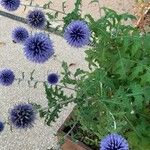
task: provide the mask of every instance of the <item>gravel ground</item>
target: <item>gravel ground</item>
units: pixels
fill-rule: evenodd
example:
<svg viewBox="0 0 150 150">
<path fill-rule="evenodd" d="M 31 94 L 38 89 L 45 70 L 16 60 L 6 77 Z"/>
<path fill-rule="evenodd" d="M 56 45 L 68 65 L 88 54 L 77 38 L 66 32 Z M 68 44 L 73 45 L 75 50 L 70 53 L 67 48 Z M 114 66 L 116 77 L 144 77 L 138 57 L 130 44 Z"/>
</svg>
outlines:
<svg viewBox="0 0 150 150">
<path fill-rule="evenodd" d="M 18 78 L 21 77 L 21 73 L 25 71 L 26 78 L 29 78 L 29 74 L 35 69 L 35 73 L 34 77 L 38 80 L 46 80 L 48 72 L 61 72 L 61 65 L 60 61 L 66 61 L 70 64 L 71 62 L 77 64 L 71 68 L 69 68 L 73 70 L 80 67 L 80 68 L 87 69 L 87 64 L 84 59 L 85 56 L 84 51 L 87 48 L 82 49 L 78 49 L 72 48 L 67 44 L 63 38 L 52 34 L 49 35 L 54 42 L 55 52 L 59 61 L 56 61 L 53 57 L 49 61 L 42 65 L 33 64 L 26 59 L 23 54 L 23 49 L 22 45 L 12 43 L 11 32 L 13 28 L 17 26 L 21 26 L 26 27 L 30 32 L 30 29 L 24 24 L 0 16 L 0 42 L 5 43 L 0 46 L 0 68 L 11 68 L 15 73 Z M 73 108 L 74 104 L 70 104 L 68 107 L 64 108 L 60 114 L 60 116 L 55 123 L 53 123 L 51 127 L 44 125 L 43 120 L 37 118 L 34 127 L 26 131 L 18 130 L 14 129 L 11 133 L 9 126 L 6 126 L 4 131 L 0 135 L 0 150 L 45 150 L 49 147 L 56 146 L 57 138 L 53 136 L 57 131 L 60 126 Z M 0 113 L 0 120 L 7 120 L 8 114 L 9 109 L 19 102 L 28 102 L 28 100 L 41 104 L 42 106 L 46 106 L 47 102 L 44 92 L 43 85 L 39 85 L 37 89 L 29 88 L 26 82 L 22 82 L 19 86 L 16 81 L 12 86 L 8 87 L 4 87 L 0 86 L 0 107 L 1 105 Z M 128 1 L 122 0 L 105 0 L 105 2 L 101 0 L 100 5 L 110 7 L 120 12 L 133 12 L 132 7 L 134 3 L 133 0 Z M 99 14 L 96 13 L 98 9 L 97 4 L 88 5 L 89 0 L 83 0 L 83 13 L 89 12 L 97 18 Z M 52 6 L 54 8 L 61 9 L 61 0 L 56 0 Z M 27 10 L 24 13 L 21 7 L 18 11 L 14 12 L 14 14 L 25 17 Z M 72 8 L 73 0 L 67 0 L 67 12 Z M 42 5 L 47 0 L 37 0 L 36 3 Z M 24 0 L 25 4 L 29 2 Z M 0 6 L 0 10 L 4 10 L 1 8 Z M 37 30 L 33 32 L 38 32 Z"/>
<path fill-rule="evenodd" d="M 135 4 L 135 0 L 99 0 L 99 7 L 97 3 L 93 3 L 89 5 L 89 3 L 93 0 L 82 0 L 82 14 L 84 15 L 89 13 L 96 18 L 99 18 L 99 12 L 98 14 L 99 8 L 100 7 L 107 7 L 115 10 L 120 13 L 124 12 L 128 12 L 132 14 L 134 13 L 134 11 L 133 9 Z M 50 4 L 50 8 L 55 9 L 61 11 L 62 11 L 62 2 L 66 1 L 65 6 L 66 6 L 65 10 L 66 12 L 70 12 L 74 7 L 74 2 L 77 0 L 51 0 L 52 2 L 52 4 Z M 24 9 L 26 8 L 24 6 L 20 6 L 20 8 L 16 11 L 12 13 L 14 14 L 25 17 L 28 12 L 28 10 L 33 9 L 35 9 L 32 7 Z M 44 4 L 49 2 L 49 0 L 32 0 L 32 5 L 36 5 L 43 6 Z M 30 4 L 31 0 L 21 0 L 21 3 L 24 4 Z M 59 14 L 59 17 L 61 17 L 64 15 Z M 45 11 L 52 12 L 54 11 L 47 10 Z M 0 7 L 0 9 L 4 10 L 4 9 Z"/>
<path fill-rule="evenodd" d="M 68 45 L 63 38 L 57 36 L 52 34 L 50 36 L 54 43 L 55 51 L 55 55 L 57 55 L 57 61 L 52 58 L 46 63 L 42 65 L 37 65 L 30 62 L 24 57 L 23 53 L 23 49 L 22 45 L 16 44 L 13 43 L 11 37 L 11 32 L 14 27 L 18 26 L 22 26 L 28 28 L 26 25 L 8 19 L 4 17 L 0 17 L 1 24 L 0 25 L 0 41 L 4 43 L 3 45 L 0 45 L 0 68 L 6 68 L 4 67 L 11 68 L 15 73 L 17 78 L 21 77 L 21 73 L 25 71 L 26 79 L 29 79 L 29 75 L 34 68 L 36 70 L 34 75 L 35 79 L 45 81 L 47 77 L 47 72 L 56 72 L 60 73 L 61 69 L 61 63 L 59 62 L 63 60 L 69 63 L 76 63 L 76 68 L 75 66 L 71 68 L 73 70 L 78 67 L 86 68 L 86 63 L 84 60 L 85 55 L 84 53 L 84 49 L 74 49 L 69 46 Z M 14 129 L 14 132 L 10 132 L 9 126 L 7 126 L 0 136 L 0 150 L 46 150 L 47 146 L 51 146 L 57 142 L 56 138 L 53 135 L 58 129 L 72 109 L 74 105 L 70 105 L 66 108 L 64 108 L 57 122 L 50 127 L 44 125 L 43 120 L 38 118 L 35 123 L 34 128 L 32 128 L 27 131 L 22 131 Z M 22 82 L 19 86 L 16 81 L 12 86 L 6 87 L 0 86 L 0 107 L 1 105 L 0 114 L 0 119 L 7 120 L 9 108 L 13 107 L 13 105 L 19 102 L 28 102 L 28 100 L 41 104 L 42 106 L 46 106 L 47 102 L 44 92 L 44 88 L 42 84 L 38 86 L 38 89 L 29 88 L 27 82 Z"/>
</svg>

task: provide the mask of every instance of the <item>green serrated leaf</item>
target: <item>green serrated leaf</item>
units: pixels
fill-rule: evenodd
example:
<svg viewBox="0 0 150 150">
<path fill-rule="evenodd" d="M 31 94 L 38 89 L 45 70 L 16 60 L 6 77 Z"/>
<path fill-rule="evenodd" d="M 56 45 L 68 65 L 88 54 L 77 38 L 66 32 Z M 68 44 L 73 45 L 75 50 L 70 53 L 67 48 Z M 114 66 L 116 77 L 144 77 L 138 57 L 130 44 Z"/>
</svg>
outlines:
<svg viewBox="0 0 150 150">
<path fill-rule="evenodd" d="M 97 3 L 100 1 L 98 0 L 93 0 L 88 4 Z"/>
<path fill-rule="evenodd" d="M 138 106 L 138 109 L 142 108 L 143 100 L 144 100 L 143 95 L 143 91 L 144 93 L 143 88 L 140 84 L 133 84 L 135 83 L 131 84 L 130 86 L 132 93 L 133 94 L 131 94 L 134 99 L 133 104 L 133 105 Z"/>
<path fill-rule="evenodd" d="M 34 80 L 33 75 L 35 71 L 35 68 L 30 74 L 30 79 L 32 82 L 33 78 Z"/>
<path fill-rule="evenodd" d="M 125 13 L 120 15 L 121 19 L 125 20 L 132 19 L 130 20 L 137 19 L 135 16 L 128 13 Z"/>
<path fill-rule="evenodd" d="M 146 34 L 143 38 L 143 46 L 147 53 L 148 52 L 150 55 L 150 41 L 149 43 L 150 39 L 150 34 Z"/>
<path fill-rule="evenodd" d="M 49 9 L 51 4 L 52 4 L 52 1 L 49 1 L 49 2 L 43 5 L 44 10 L 45 9 Z"/>
<path fill-rule="evenodd" d="M 64 13 L 65 11 L 66 5 L 66 1 L 65 1 L 63 2 L 62 3 L 62 9 Z"/>
<path fill-rule="evenodd" d="M 90 14 L 86 14 L 85 17 L 85 19 L 88 18 L 91 24 L 96 22 L 94 20 L 94 19 Z"/>
<path fill-rule="evenodd" d="M 37 80 L 34 84 L 34 88 L 37 88 L 38 81 Z"/>
<path fill-rule="evenodd" d="M 55 18 L 54 15 L 53 15 L 50 13 L 46 13 L 46 14 L 50 20 Z"/>
<path fill-rule="evenodd" d="M 79 69 L 81 68 L 78 68 L 75 73 L 74 76 L 75 77 L 76 77 L 81 74 L 84 74 L 85 72 L 86 71 Z"/>
<path fill-rule="evenodd" d="M 59 13 L 57 10 L 54 15 L 55 20 L 58 16 L 59 14 Z"/>
<path fill-rule="evenodd" d="M 141 79 L 141 84 L 143 85 L 147 83 L 150 83 L 150 72 L 148 70 L 145 74 L 140 77 Z"/>
<path fill-rule="evenodd" d="M 40 117 L 43 118 L 45 116 L 47 112 L 41 109 L 40 108 L 39 113 Z"/>
</svg>

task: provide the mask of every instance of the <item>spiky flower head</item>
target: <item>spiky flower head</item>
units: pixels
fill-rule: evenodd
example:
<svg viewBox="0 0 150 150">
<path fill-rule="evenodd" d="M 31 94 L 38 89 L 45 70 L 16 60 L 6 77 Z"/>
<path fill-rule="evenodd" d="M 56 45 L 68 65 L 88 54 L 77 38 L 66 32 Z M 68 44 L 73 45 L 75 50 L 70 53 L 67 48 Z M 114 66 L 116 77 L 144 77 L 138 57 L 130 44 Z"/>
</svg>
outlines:
<svg viewBox="0 0 150 150">
<path fill-rule="evenodd" d="M 27 39 L 29 35 L 27 30 L 24 28 L 22 27 L 19 27 L 15 28 L 12 32 L 12 38 L 14 42 L 18 43 L 22 43 Z"/>
<path fill-rule="evenodd" d="M 16 128 L 25 129 L 32 127 L 36 117 L 36 114 L 32 105 L 30 104 L 22 103 L 20 104 L 19 104 L 15 106 L 10 110 L 10 114 L 9 118 L 12 125 L 16 127 Z"/>
<path fill-rule="evenodd" d="M 129 146 L 127 140 L 120 135 L 116 134 L 110 134 L 103 138 L 100 144 L 100 150 L 129 150 Z"/>
<path fill-rule="evenodd" d="M 41 10 L 35 9 L 37 10 L 29 11 L 29 13 L 28 13 L 26 18 L 28 25 L 29 25 L 34 28 L 41 29 L 43 29 L 44 28 L 46 24 L 44 23 L 46 23 L 46 19 L 44 14 Z"/>
<path fill-rule="evenodd" d="M 27 59 L 33 62 L 38 63 L 43 63 L 47 61 L 54 53 L 53 45 L 52 42 L 48 36 L 42 33 L 36 33 L 35 35 L 31 36 L 28 38 L 27 39 L 24 44 L 24 53 Z"/>
<path fill-rule="evenodd" d="M 5 7 L 3 8 L 9 11 L 13 11 L 17 10 L 20 5 L 20 0 L 0 0 L 0 5 L 1 3 L 2 7 Z"/>
<path fill-rule="evenodd" d="M 4 129 L 4 123 L 0 121 L 0 131 L 1 133 Z"/>
<path fill-rule="evenodd" d="M 52 85 L 57 84 L 57 83 L 59 79 L 59 78 L 58 74 L 54 73 L 52 73 L 48 75 L 47 79 L 48 83 Z"/>
<path fill-rule="evenodd" d="M 78 47 L 76 48 L 82 47 L 88 44 L 89 44 L 90 40 L 91 33 L 89 28 L 87 24 L 83 21 L 77 20 L 78 21 L 74 21 L 69 24 L 66 28 L 64 33 L 64 37 L 69 44 L 74 47 Z"/>
<path fill-rule="evenodd" d="M 0 71 L 0 84 L 4 85 L 2 86 L 7 86 L 11 85 L 14 81 L 15 80 L 15 76 L 12 70 L 8 69 L 4 69 Z"/>
</svg>

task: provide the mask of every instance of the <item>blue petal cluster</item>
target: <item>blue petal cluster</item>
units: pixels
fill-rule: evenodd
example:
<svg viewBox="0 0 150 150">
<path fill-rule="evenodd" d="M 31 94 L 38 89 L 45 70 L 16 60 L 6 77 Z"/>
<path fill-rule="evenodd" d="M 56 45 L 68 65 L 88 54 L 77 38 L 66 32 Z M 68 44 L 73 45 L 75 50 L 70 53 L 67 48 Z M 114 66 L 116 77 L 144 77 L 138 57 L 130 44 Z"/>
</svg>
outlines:
<svg viewBox="0 0 150 150">
<path fill-rule="evenodd" d="M 15 28 L 12 32 L 12 38 L 14 42 L 18 43 L 22 43 L 27 39 L 29 35 L 27 30 L 24 28 L 22 27 L 19 27 Z"/>
<path fill-rule="evenodd" d="M 33 62 L 38 63 L 43 63 L 47 61 L 54 53 L 54 51 L 52 42 L 48 36 L 42 33 L 36 33 L 36 34 L 28 38 L 27 39 L 24 44 L 24 53 L 27 59 Z"/>
<path fill-rule="evenodd" d="M 9 11 L 13 11 L 17 10 L 20 5 L 20 0 L 0 0 L 0 3 L 4 8 L 5 9 Z"/>
<path fill-rule="evenodd" d="M 103 138 L 100 144 L 100 150 L 129 150 L 129 146 L 127 140 L 122 137 L 121 135 L 115 134 L 109 134 L 111 135 L 107 135 L 104 139 Z"/>
<path fill-rule="evenodd" d="M 1 133 L 4 129 L 4 123 L 0 121 L 0 131 Z"/>
<path fill-rule="evenodd" d="M 31 27 L 39 29 L 43 29 L 45 27 L 46 19 L 44 13 L 40 10 L 32 10 L 34 11 L 30 11 L 27 16 L 26 18 L 27 22 Z"/>
<path fill-rule="evenodd" d="M 32 105 L 30 104 L 23 103 L 19 104 L 13 107 L 15 108 L 11 109 L 10 113 L 10 117 L 9 117 L 11 122 L 16 128 L 25 129 L 32 127 L 36 117 L 36 115 Z"/>
<path fill-rule="evenodd" d="M 57 74 L 53 73 L 52 73 L 48 75 L 47 79 L 48 83 L 53 85 L 57 83 L 59 79 L 59 76 Z"/>
<path fill-rule="evenodd" d="M 15 80 L 15 76 L 12 70 L 8 69 L 2 69 L 4 70 L 0 71 L 0 84 L 4 85 L 2 86 L 7 86 L 11 85 L 14 81 Z"/>
<path fill-rule="evenodd" d="M 78 47 L 76 48 L 82 47 L 88 44 L 89 44 L 90 40 L 91 33 L 89 28 L 87 24 L 83 21 L 77 20 L 78 21 L 74 21 L 69 24 L 66 28 L 64 33 L 64 37 L 69 44 L 74 47 Z"/>
</svg>

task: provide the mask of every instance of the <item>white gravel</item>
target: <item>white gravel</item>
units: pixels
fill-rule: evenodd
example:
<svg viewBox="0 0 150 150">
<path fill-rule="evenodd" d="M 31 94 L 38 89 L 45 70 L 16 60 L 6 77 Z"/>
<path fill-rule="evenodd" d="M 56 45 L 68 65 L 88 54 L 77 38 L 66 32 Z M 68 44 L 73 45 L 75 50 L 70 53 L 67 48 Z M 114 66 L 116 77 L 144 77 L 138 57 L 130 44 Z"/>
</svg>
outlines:
<svg viewBox="0 0 150 150">
<path fill-rule="evenodd" d="M 36 70 L 34 75 L 35 79 L 45 81 L 47 78 L 47 72 L 56 72 L 61 73 L 61 61 L 67 61 L 70 65 L 70 63 L 74 63 L 77 65 L 69 68 L 73 70 L 76 68 L 86 68 L 86 63 L 84 60 L 85 55 L 84 53 L 84 49 L 78 49 L 72 48 L 67 44 L 63 38 L 52 34 L 50 36 L 54 43 L 55 51 L 56 56 L 57 55 L 58 62 L 52 58 L 47 62 L 41 65 L 32 63 L 25 58 L 23 52 L 23 46 L 19 44 L 13 44 L 11 37 L 11 32 L 14 27 L 18 26 L 22 26 L 28 28 L 27 26 L 23 24 L 9 19 L 4 17 L 0 17 L 0 42 L 5 43 L 0 46 L 0 69 L 5 68 L 5 67 L 10 68 L 14 71 L 17 78 L 21 77 L 21 73 L 24 72 L 27 79 L 34 68 Z M 66 109 L 64 108 L 61 114 L 59 119 L 51 127 L 45 126 L 43 120 L 38 118 L 35 123 L 34 127 L 26 131 L 23 131 L 15 129 L 11 133 L 9 126 L 6 126 L 4 131 L 0 135 L 0 150 L 46 150 L 46 148 L 56 144 L 57 141 L 53 134 L 55 133 L 73 108 L 73 105 L 70 104 Z M 19 102 L 28 102 L 28 100 L 41 104 L 42 106 L 46 106 L 47 102 L 44 91 L 44 88 L 42 84 L 39 84 L 37 89 L 29 88 L 27 82 L 22 82 L 19 86 L 16 81 L 12 86 L 6 87 L 0 86 L 0 107 L 1 105 L 0 114 L 0 119 L 4 121 L 8 119 L 8 110 L 12 107 Z"/>
</svg>

